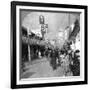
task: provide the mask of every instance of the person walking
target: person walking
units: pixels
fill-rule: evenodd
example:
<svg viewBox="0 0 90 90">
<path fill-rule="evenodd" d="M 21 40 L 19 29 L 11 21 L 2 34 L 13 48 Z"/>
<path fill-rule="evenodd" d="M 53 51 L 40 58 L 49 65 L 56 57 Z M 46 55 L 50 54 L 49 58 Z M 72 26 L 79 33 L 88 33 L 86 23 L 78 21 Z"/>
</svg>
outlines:
<svg viewBox="0 0 90 90">
<path fill-rule="evenodd" d="M 56 68 L 56 57 L 55 50 L 52 50 L 51 54 L 50 58 L 51 56 L 51 60 L 50 63 L 53 68 L 54 71 Z"/>
</svg>

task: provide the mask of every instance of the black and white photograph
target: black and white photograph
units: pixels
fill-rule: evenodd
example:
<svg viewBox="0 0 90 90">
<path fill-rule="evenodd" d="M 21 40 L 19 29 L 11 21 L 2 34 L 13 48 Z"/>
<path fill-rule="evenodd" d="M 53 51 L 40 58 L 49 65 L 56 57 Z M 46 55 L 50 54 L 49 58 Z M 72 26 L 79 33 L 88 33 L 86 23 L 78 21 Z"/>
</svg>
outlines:
<svg viewBox="0 0 90 90">
<path fill-rule="evenodd" d="M 50 77 L 61 77 L 66 76 L 64 77 L 71 76 L 80 76 L 80 13 L 64 12 L 57 12 L 59 13 L 53 12 L 36 11 L 26 10 L 22 10 L 20 11 L 21 27 L 20 26 L 21 34 L 21 53 L 20 70 L 21 70 L 20 74 L 21 79 L 24 78 L 33 78 Z"/>
<path fill-rule="evenodd" d="M 53 7 L 48 7 L 49 5 L 47 4 L 46 3 L 47 7 L 44 7 L 45 5 L 40 7 L 33 4 L 30 5 L 32 6 L 19 6 L 16 2 L 17 7 L 16 8 L 16 81 L 17 85 L 21 85 L 23 84 L 27 85 L 28 84 L 43 84 L 44 86 L 44 83 L 59 83 L 59 84 L 63 82 L 75 82 L 85 81 L 85 72 L 86 72 L 84 68 L 86 67 L 85 60 L 85 48 L 84 50 L 85 44 L 85 34 L 84 29 L 86 29 L 85 22 L 85 10 L 81 8 L 79 10 L 78 5 L 76 9 L 75 8 L 71 8 L 55 7 L 53 8 L 54 5 L 51 5 Z M 81 84 L 83 82 L 79 83 Z"/>
</svg>

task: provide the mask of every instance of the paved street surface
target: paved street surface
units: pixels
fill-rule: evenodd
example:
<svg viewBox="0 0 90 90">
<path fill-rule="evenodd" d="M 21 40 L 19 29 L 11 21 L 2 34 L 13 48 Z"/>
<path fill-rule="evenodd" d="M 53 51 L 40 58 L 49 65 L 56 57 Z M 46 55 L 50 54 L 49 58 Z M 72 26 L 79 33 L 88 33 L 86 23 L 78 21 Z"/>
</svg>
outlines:
<svg viewBox="0 0 90 90">
<path fill-rule="evenodd" d="M 26 69 L 25 72 L 24 71 L 21 77 L 24 78 L 35 78 L 48 77 L 52 77 L 63 76 L 64 74 L 64 69 L 63 68 L 59 66 L 56 70 L 53 70 L 52 65 L 51 67 L 50 63 L 49 59 L 48 59 L 44 57 L 45 58 L 38 59 L 31 62 L 33 63 L 28 62 L 27 64 L 26 62 L 25 69 Z"/>
</svg>

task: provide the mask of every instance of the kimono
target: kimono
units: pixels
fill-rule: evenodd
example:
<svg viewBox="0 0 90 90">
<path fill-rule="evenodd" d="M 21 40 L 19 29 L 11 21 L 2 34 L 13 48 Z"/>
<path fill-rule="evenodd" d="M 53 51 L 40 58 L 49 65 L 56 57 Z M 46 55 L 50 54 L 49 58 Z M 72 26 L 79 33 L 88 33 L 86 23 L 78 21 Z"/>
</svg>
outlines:
<svg viewBox="0 0 90 90">
<path fill-rule="evenodd" d="M 51 59 L 50 63 L 54 70 L 56 69 L 56 55 L 55 51 L 52 51 L 50 56 L 51 58 Z"/>
</svg>

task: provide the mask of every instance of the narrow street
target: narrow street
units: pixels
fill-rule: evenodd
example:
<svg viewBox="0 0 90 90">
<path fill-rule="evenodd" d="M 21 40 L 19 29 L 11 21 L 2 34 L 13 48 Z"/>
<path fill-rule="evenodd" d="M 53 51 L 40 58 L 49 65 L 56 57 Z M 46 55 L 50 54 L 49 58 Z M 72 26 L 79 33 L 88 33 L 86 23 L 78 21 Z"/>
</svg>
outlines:
<svg viewBox="0 0 90 90">
<path fill-rule="evenodd" d="M 26 71 L 22 74 L 22 78 L 35 78 L 48 77 L 52 77 L 63 76 L 64 74 L 64 69 L 63 68 L 59 66 L 57 69 L 53 70 L 52 65 L 51 67 L 50 62 L 50 61 L 46 59 L 48 58 L 43 57 L 45 58 L 38 59 L 31 62 L 33 63 L 28 62 L 28 64 L 27 62 L 25 67 Z"/>
</svg>

